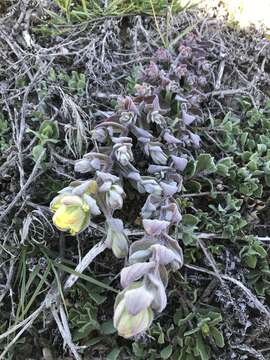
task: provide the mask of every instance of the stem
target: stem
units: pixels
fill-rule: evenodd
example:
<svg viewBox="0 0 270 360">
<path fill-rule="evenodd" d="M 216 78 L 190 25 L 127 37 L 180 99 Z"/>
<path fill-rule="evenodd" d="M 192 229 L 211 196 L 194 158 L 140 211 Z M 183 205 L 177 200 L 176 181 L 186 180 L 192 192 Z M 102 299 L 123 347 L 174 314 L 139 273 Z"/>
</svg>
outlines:
<svg viewBox="0 0 270 360">
<path fill-rule="evenodd" d="M 88 252 L 82 259 L 75 269 L 76 272 L 81 273 L 91 264 L 95 258 L 107 248 L 107 245 L 102 241 L 101 241 L 88 251 Z M 79 278 L 77 275 L 73 274 L 69 276 L 64 285 L 64 291 L 68 290 L 70 288 L 76 283 Z"/>
</svg>

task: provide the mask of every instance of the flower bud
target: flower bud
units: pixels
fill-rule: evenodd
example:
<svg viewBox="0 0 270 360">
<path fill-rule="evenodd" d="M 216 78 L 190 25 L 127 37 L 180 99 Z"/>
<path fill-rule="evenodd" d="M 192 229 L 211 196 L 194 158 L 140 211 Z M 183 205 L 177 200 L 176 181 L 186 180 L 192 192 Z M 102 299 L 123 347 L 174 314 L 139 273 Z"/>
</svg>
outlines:
<svg viewBox="0 0 270 360">
<path fill-rule="evenodd" d="M 171 55 L 169 51 L 167 49 L 163 48 L 159 48 L 159 50 L 158 48 L 155 54 L 155 58 L 160 62 L 170 62 L 171 60 Z"/>
<path fill-rule="evenodd" d="M 123 199 L 122 194 L 123 196 L 124 192 L 123 188 L 119 185 L 112 185 L 110 190 L 106 193 L 106 203 L 110 208 L 114 210 L 117 209 L 121 209 L 123 205 Z"/>
<path fill-rule="evenodd" d="M 192 49 L 189 47 L 184 45 L 180 45 L 178 51 L 179 49 L 179 54 L 182 59 L 189 59 L 191 57 L 192 53 Z"/>
<path fill-rule="evenodd" d="M 114 254 L 117 258 L 121 258 L 127 256 L 128 252 L 128 241 L 127 237 L 124 232 L 124 229 L 122 220 L 118 219 L 111 219 L 111 220 L 107 222 L 108 226 L 107 237 L 105 241 L 108 247 L 111 248 Z"/>
<path fill-rule="evenodd" d="M 101 166 L 101 161 L 98 159 L 94 159 L 92 160 L 85 158 L 78 160 L 75 163 L 74 168 L 75 172 L 84 173 L 90 172 L 94 173 L 95 171 L 100 170 Z"/>
<path fill-rule="evenodd" d="M 131 111 L 125 111 L 121 113 L 119 120 L 120 124 L 126 126 L 133 124 L 135 124 L 136 120 L 136 116 L 137 117 L 135 113 Z"/>
<path fill-rule="evenodd" d="M 114 153 L 117 160 L 118 161 L 119 161 L 121 165 L 125 166 L 128 165 L 129 162 L 133 161 L 133 154 L 131 150 L 132 144 L 126 143 L 122 144 L 115 144 L 113 148 L 114 148 Z"/>
<path fill-rule="evenodd" d="M 166 122 L 164 118 L 159 112 L 160 111 L 152 111 L 147 114 L 147 122 L 150 123 L 155 123 L 160 126 L 162 127 L 162 126 L 166 125 Z"/>
<path fill-rule="evenodd" d="M 169 196 L 173 196 L 177 191 L 178 193 L 179 188 L 178 184 L 174 181 L 167 182 L 163 181 L 161 182 L 160 183 L 161 188 L 162 186 L 164 196 L 169 197 Z"/>
<path fill-rule="evenodd" d="M 107 165 L 109 160 L 108 155 L 100 153 L 92 152 L 85 154 L 82 159 L 76 161 L 75 163 L 74 170 L 79 173 L 94 172 L 101 169 L 101 167 L 105 166 Z"/>
<path fill-rule="evenodd" d="M 153 295 L 143 286 L 141 282 L 138 282 L 123 291 L 117 296 L 115 304 L 114 315 L 114 326 L 118 331 L 119 336 L 126 338 L 130 338 L 139 334 L 146 331 L 150 326 L 153 320 L 153 312 L 150 306 L 153 299 Z"/>
<path fill-rule="evenodd" d="M 159 69 L 157 65 L 157 64 L 152 61 L 150 61 L 150 64 L 146 71 L 146 76 L 151 80 L 157 80 L 159 76 Z"/>
<path fill-rule="evenodd" d="M 186 64 L 182 64 L 178 66 L 177 66 L 174 71 L 175 75 L 180 79 L 185 76 L 186 76 L 188 72 L 187 66 Z"/>
<path fill-rule="evenodd" d="M 141 83 L 143 84 L 136 84 L 134 87 L 135 91 L 135 95 L 142 96 L 150 96 L 152 91 L 151 92 L 151 87 L 150 85 L 146 83 Z"/>
<path fill-rule="evenodd" d="M 98 188 L 99 192 L 103 193 L 104 191 L 105 195 L 105 201 L 107 206 L 112 210 L 121 209 L 123 205 L 123 201 L 124 191 L 122 187 L 118 184 L 119 180 L 119 178 L 109 173 L 99 172 L 97 172 L 97 180 Z"/>
<path fill-rule="evenodd" d="M 101 143 L 105 143 L 105 142 L 107 138 L 107 134 L 108 136 L 106 129 L 101 127 L 100 127 L 98 128 L 97 128 L 91 131 L 92 139 L 97 141 Z"/>
</svg>

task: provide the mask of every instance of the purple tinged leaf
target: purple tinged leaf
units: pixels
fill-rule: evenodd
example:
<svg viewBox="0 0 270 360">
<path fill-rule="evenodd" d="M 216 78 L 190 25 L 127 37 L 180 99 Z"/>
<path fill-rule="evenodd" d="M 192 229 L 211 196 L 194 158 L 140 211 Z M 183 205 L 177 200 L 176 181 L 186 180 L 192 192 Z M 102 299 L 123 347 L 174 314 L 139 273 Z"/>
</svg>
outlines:
<svg viewBox="0 0 270 360">
<path fill-rule="evenodd" d="M 96 129 L 95 129 L 91 131 L 92 139 L 97 141 L 101 143 L 104 143 L 106 141 L 107 135 L 106 129 L 105 129 L 101 127 Z"/>
<path fill-rule="evenodd" d="M 181 221 L 182 217 L 177 205 L 175 203 L 171 203 L 171 204 L 164 206 L 161 207 L 161 211 L 160 214 L 162 220 L 168 221 L 172 224 L 177 224 Z"/>
<path fill-rule="evenodd" d="M 152 236 L 157 236 L 164 232 L 166 232 L 168 227 L 169 227 L 170 223 L 166 221 L 158 220 L 154 220 L 144 219 L 143 222 L 143 224 L 146 234 Z"/>
<path fill-rule="evenodd" d="M 150 282 L 149 289 L 154 295 L 154 297 L 151 305 L 153 309 L 157 311 L 158 312 L 162 312 L 166 306 L 167 304 L 167 298 L 165 288 L 163 283 L 160 277 L 160 275 L 158 271 L 154 271 L 156 272 L 149 273 L 147 276 Z"/>
<path fill-rule="evenodd" d="M 120 105 L 123 110 L 128 110 L 137 114 L 138 116 L 139 114 L 139 112 L 137 107 L 130 96 L 127 96 L 127 97 L 120 99 Z"/>
<path fill-rule="evenodd" d="M 137 115 L 134 111 L 126 111 L 122 112 L 119 118 L 119 121 L 121 125 L 128 126 L 132 124 L 135 124 Z"/>
<path fill-rule="evenodd" d="M 181 143 L 181 140 L 178 139 L 172 135 L 167 131 L 166 131 L 163 136 L 164 140 L 169 144 L 177 144 Z"/>
<path fill-rule="evenodd" d="M 187 159 L 183 157 L 179 157 L 172 155 L 171 156 L 171 157 L 173 161 L 174 166 L 177 170 L 182 171 L 184 171 L 187 165 L 188 161 Z"/>
<path fill-rule="evenodd" d="M 113 249 L 112 250 L 114 254 L 117 258 L 121 258 L 127 256 L 128 252 L 128 241 L 127 237 L 124 232 L 124 228 L 123 223 L 121 219 L 109 219 L 111 220 L 107 220 L 108 225 L 107 236 L 105 242 L 108 247 L 108 248 Z"/>
<path fill-rule="evenodd" d="M 142 177 L 140 182 L 137 183 L 138 191 L 141 193 L 145 192 L 156 195 L 156 196 L 160 196 L 162 192 L 162 188 L 161 187 L 154 178 L 148 177 Z"/>
<path fill-rule="evenodd" d="M 187 113 L 185 109 L 183 107 L 182 112 L 182 119 L 185 125 L 191 125 L 196 119 L 196 117 Z"/>
<path fill-rule="evenodd" d="M 119 143 L 123 144 L 124 143 L 132 143 L 132 139 L 130 137 L 126 137 L 123 136 L 119 137 L 114 137 L 111 139 L 113 143 L 117 144 Z"/>
<path fill-rule="evenodd" d="M 122 208 L 123 204 L 123 200 L 122 193 L 123 195 L 123 190 L 120 186 L 116 185 L 113 185 L 110 190 L 106 193 L 106 202 L 107 206 L 113 210 L 120 209 Z"/>
<path fill-rule="evenodd" d="M 119 178 L 118 177 L 106 172 L 97 171 L 97 181 L 102 182 L 107 182 L 107 181 L 112 183 L 116 183 L 114 182 L 119 181 Z"/>
<path fill-rule="evenodd" d="M 140 138 L 141 137 L 150 139 L 153 138 L 152 134 L 142 128 L 138 127 L 136 127 L 135 125 L 131 127 L 131 130 L 134 135 L 138 138 Z"/>
<path fill-rule="evenodd" d="M 170 183 L 162 182 L 160 182 L 160 186 L 161 186 L 163 190 L 163 194 L 166 196 L 171 196 L 173 195 L 179 190 L 176 182 L 172 181 Z"/>
<path fill-rule="evenodd" d="M 140 288 L 129 290 L 127 291 L 124 296 L 125 304 L 127 311 L 130 315 L 136 315 L 143 310 L 149 307 L 151 304 L 153 300 L 153 294 L 149 291 L 143 286 L 139 287 Z"/>
<path fill-rule="evenodd" d="M 151 252 L 148 248 L 147 250 L 140 250 L 135 252 L 131 255 L 129 257 L 129 263 L 132 264 L 140 262 L 144 262 L 151 256 Z"/>
<path fill-rule="evenodd" d="M 95 199 L 90 196 L 86 194 L 84 194 L 83 197 L 84 200 L 86 201 L 90 208 L 90 213 L 94 215 L 100 215 L 101 213 L 101 212 L 98 206 L 97 207 L 97 203 Z"/>
<path fill-rule="evenodd" d="M 152 216 L 153 212 L 155 212 L 160 203 L 160 198 L 150 194 L 147 199 L 143 207 L 142 206 L 141 214 L 143 218 L 149 218 Z"/>
<path fill-rule="evenodd" d="M 99 192 L 106 192 L 110 190 L 112 185 L 113 184 L 109 181 L 107 181 L 105 182 L 99 186 Z"/>
<path fill-rule="evenodd" d="M 89 180 L 81 182 L 81 184 L 73 188 L 72 192 L 74 195 L 78 195 L 81 196 L 88 191 L 94 181 L 95 180 Z"/>
<path fill-rule="evenodd" d="M 139 172 L 132 171 L 134 172 L 130 172 L 127 176 L 128 179 L 136 181 L 136 182 L 141 180 L 141 174 L 140 176 Z"/>
<path fill-rule="evenodd" d="M 167 171 L 171 168 L 168 166 L 158 165 L 152 164 L 150 165 L 149 166 L 147 170 L 148 173 L 153 174 Z"/>
<path fill-rule="evenodd" d="M 167 164 L 167 161 L 168 159 L 166 155 L 163 151 L 160 146 L 156 145 L 149 145 L 149 150 L 146 151 L 146 152 L 148 156 L 150 152 L 150 155 L 153 161 L 158 164 L 165 165 Z"/>
<path fill-rule="evenodd" d="M 95 158 L 91 161 L 91 165 L 94 170 L 100 170 L 101 166 L 101 162 L 100 159 Z"/>
<path fill-rule="evenodd" d="M 153 255 L 151 259 L 157 263 L 161 265 L 167 265 L 176 260 L 178 260 L 178 258 L 176 254 L 171 250 L 162 245 L 158 244 L 150 246 L 150 250 L 152 250 Z"/>
<path fill-rule="evenodd" d="M 155 111 L 159 111 L 160 109 L 159 99 L 158 96 L 155 96 L 154 100 L 153 101 L 153 110 Z"/>
<path fill-rule="evenodd" d="M 91 161 L 87 159 L 81 159 L 77 161 L 76 160 L 74 168 L 75 172 L 84 173 L 94 170 L 93 169 L 91 165 Z"/>
<path fill-rule="evenodd" d="M 178 242 L 167 234 L 165 234 L 167 241 L 167 247 L 173 251 L 176 255 L 177 256 L 177 260 L 172 263 L 172 266 L 174 270 L 178 270 L 183 264 L 183 252 Z"/>
<path fill-rule="evenodd" d="M 200 143 L 201 139 L 198 135 L 191 132 L 189 132 L 190 136 L 191 139 L 195 147 L 198 148 L 200 147 Z"/>
<path fill-rule="evenodd" d="M 122 269 L 121 274 L 121 286 L 124 288 L 128 287 L 133 282 L 138 280 L 143 276 L 148 273 L 155 267 L 155 263 L 153 262 L 146 262 L 144 263 L 137 263 L 129 266 Z"/>
<path fill-rule="evenodd" d="M 158 240 L 152 237 L 144 236 L 142 239 L 134 242 L 130 245 L 129 254 L 129 260 L 130 262 L 134 254 L 140 251 L 150 251 L 148 250 L 150 246 L 156 244 L 157 241 Z"/>
</svg>

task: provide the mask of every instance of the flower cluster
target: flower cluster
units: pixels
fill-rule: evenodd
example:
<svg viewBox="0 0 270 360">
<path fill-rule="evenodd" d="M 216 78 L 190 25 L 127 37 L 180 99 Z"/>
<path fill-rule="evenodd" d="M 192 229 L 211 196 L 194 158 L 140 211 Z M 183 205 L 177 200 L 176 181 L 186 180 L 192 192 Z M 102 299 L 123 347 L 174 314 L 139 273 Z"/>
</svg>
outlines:
<svg viewBox="0 0 270 360">
<path fill-rule="evenodd" d="M 121 284 L 124 289 L 117 297 L 115 302 L 114 325 L 117 328 L 119 335 L 128 338 L 139 334 L 144 331 L 151 325 L 153 318 L 153 311 L 160 312 L 165 308 L 167 303 L 166 290 L 168 279 L 168 268 L 176 270 L 182 266 L 183 262 L 183 256 L 182 251 L 177 241 L 170 237 L 168 233 L 170 222 L 163 220 L 144 220 L 143 223 L 145 232 L 145 236 L 141 239 L 133 243 L 130 248 L 129 259 L 130 265 L 124 268 L 121 272 Z"/>
<path fill-rule="evenodd" d="M 185 169 L 192 158 L 192 149 L 200 147 L 200 138 L 192 128 L 199 117 L 193 114 L 194 104 L 191 97 L 186 95 L 186 88 L 191 85 L 191 75 L 197 74 L 193 81 L 198 81 L 202 87 L 207 83 L 197 75 L 207 71 L 207 63 L 193 39 L 190 48 L 184 41 L 179 47 L 177 54 L 171 54 L 167 50 L 159 49 L 156 55 L 157 63 L 152 61 L 147 69 L 142 72 L 141 79 L 135 87 L 137 95 L 119 99 L 118 106 L 114 114 L 100 122 L 92 131 L 93 150 L 75 163 L 75 171 L 79 174 L 89 175 L 91 180 L 73 183 L 52 201 L 51 208 L 55 213 L 53 220 L 56 226 L 63 231 L 69 230 L 73 235 L 85 229 L 89 222 L 90 216 L 102 214 L 105 218 L 105 242 L 117 258 L 128 256 L 128 265 L 121 272 L 121 284 L 123 289 L 117 297 L 115 302 L 114 325 L 121 336 L 128 338 L 139 334 L 149 328 L 155 313 L 163 311 L 167 303 L 166 291 L 169 271 L 179 269 L 183 263 L 182 251 L 177 241 L 170 236 L 171 231 L 180 223 L 182 216 L 175 197 L 181 191 Z M 146 200 L 138 212 L 144 231 L 144 236 L 130 245 L 124 227 L 123 219 L 113 217 L 115 211 L 122 209 L 124 200 L 133 189 Z M 191 55 L 195 48 L 197 62 Z"/>
</svg>

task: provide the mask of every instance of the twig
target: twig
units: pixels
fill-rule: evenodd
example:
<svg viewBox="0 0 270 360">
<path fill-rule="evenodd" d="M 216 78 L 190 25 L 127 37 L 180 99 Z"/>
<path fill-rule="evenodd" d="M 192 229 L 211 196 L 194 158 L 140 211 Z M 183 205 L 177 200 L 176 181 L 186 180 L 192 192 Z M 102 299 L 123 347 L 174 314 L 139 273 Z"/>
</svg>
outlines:
<svg viewBox="0 0 270 360">
<path fill-rule="evenodd" d="M 194 197 L 211 196 L 214 197 L 212 196 L 219 195 L 223 195 L 227 194 L 226 192 L 218 191 L 214 191 L 212 192 L 203 192 L 197 193 L 181 194 L 182 199 L 183 198 Z"/>
<path fill-rule="evenodd" d="M 225 60 L 223 59 L 220 63 L 218 71 L 218 74 L 215 86 L 215 90 L 216 90 L 220 89 L 221 83 L 222 78 L 223 76 L 225 65 Z"/>
<path fill-rule="evenodd" d="M 107 248 L 107 246 L 105 242 L 101 241 L 92 248 L 90 250 L 82 259 L 75 269 L 76 272 L 81 273 L 86 269 L 95 258 Z M 79 277 L 73 274 L 69 276 L 64 285 L 64 289 L 65 291 L 72 287 L 75 284 Z"/>
<path fill-rule="evenodd" d="M 13 277 L 13 273 L 15 261 L 12 257 L 10 261 L 9 272 L 7 276 L 7 279 L 6 284 L 4 288 L 1 292 L 2 292 L 0 296 L 0 303 L 2 302 L 6 294 L 9 290 L 11 287 L 11 282 Z"/>
<path fill-rule="evenodd" d="M 257 298 L 246 286 L 239 281 L 229 276 L 220 274 L 221 278 L 225 280 L 229 281 L 240 287 L 247 296 L 253 303 L 255 306 L 260 312 L 265 314 L 270 321 L 270 313 L 268 310 Z M 202 268 L 194 265 L 185 264 L 184 266 L 189 269 L 194 270 L 200 272 L 206 273 L 213 276 L 218 277 L 216 273 L 207 269 Z"/>
<path fill-rule="evenodd" d="M 225 285 L 220 274 L 215 262 L 215 261 L 211 253 L 209 252 L 208 251 L 205 244 L 204 243 L 202 239 L 198 239 L 198 243 L 200 246 L 206 258 L 211 266 L 213 270 L 216 275 L 216 276 L 220 281 L 223 286 Z"/>
<path fill-rule="evenodd" d="M 6 209 L 2 214 L 0 217 L 0 223 L 7 215 L 12 209 L 17 202 L 21 197 L 26 190 L 31 184 L 33 180 L 37 175 L 38 169 L 44 154 L 46 150 L 44 149 L 41 153 L 36 162 L 31 174 L 30 175 L 28 179 L 21 189 Z"/>
<path fill-rule="evenodd" d="M 227 95 L 230 96 L 238 94 L 246 94 L 248 88 L 239 88 L 237 89 L 227 89 L 215 91 L 209 92 L 203 95 L 206 97 L 215 96 L 220 96 L 222 97 Z"/>
<path fill-rule="evenodd" d="M 70 349 L 76 360 L 81 360 L 81 357 L 77 351 L 76 347 L 73 342 L 72 340 L 70 331 L 68 326 L 66 326 L 67 322 L 66 316 L 63 309 L 62 309 L 60 304 L 60 310 L 61 320 L 58 313 L 58 311 L 54 308 L 52 307 L 51 311 L 59 330 L 64 342 L 64 347 L 66 343 Z"/>
<path fill-rule="evenodd" d="M 208 233 L 196 233 L 197 238 L 204 239 L 228 239 L 229 237 L 224 236 L 220 234 Z M 255 238 L 256 240 L 264 242 L 270 242 L 270 237 L 262 237 L 256 236 L 252 234 L 249 234 L 249 236 L 251 236 Z M 239 240 L 243 239 L 244 236 L 237 236 L 236 239 L 240 239 Z M 246 236 L 248 236 L 247 234 Z"/>
</svg>

